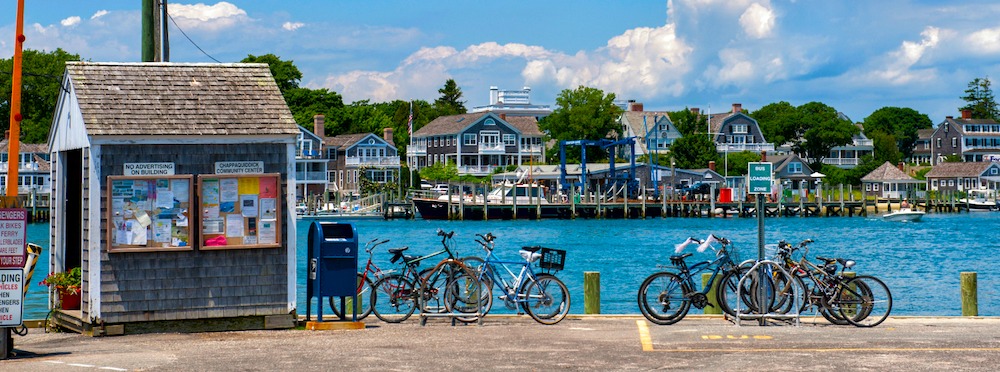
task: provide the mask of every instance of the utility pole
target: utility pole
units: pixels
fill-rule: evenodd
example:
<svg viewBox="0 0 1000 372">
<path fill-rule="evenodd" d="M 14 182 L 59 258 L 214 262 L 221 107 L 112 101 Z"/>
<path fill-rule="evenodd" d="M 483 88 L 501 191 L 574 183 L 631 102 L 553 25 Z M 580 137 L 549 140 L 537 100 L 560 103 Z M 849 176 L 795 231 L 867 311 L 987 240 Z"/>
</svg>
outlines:
<svg viewBox="0 0 1000 372">
<path fill-rule="evenodd" d="M 5 195 L 0 206 L 4 208 L 17 207 L 18 185 L 18 172 L 20 164 L 19 155 L 20 122 L 23 118 L 21 113 L 22 67 L 22 51 L 25 38 L 23 31 L 24 0 L 18 0 L 16 13 L 15 48 L 13 58 L 12 85 L 10 101 L 11 108 L 9 125 L 10 133 L 8 144 L 8 165 Z M 4 360 L 10 357 L 13 351 L 13 339 L 10 327 L 1 327 L 0 333 L 0 360 Z M 18 290 L 21 294 L 20 306 L 23 310 L 24 299 L 23 290 Z M 23 279 L 25 272 L 21 270 L 20 275 L 22 279 L 20 285 L 24 285 Z"/>
</svg>

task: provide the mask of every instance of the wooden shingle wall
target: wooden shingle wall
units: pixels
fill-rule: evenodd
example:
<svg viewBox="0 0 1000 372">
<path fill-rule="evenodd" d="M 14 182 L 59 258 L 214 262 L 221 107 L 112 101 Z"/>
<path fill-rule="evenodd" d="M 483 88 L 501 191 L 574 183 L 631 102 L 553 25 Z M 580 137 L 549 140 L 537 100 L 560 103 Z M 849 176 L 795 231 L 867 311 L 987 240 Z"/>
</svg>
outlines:
<svg viewBox="0 0 1000 372">
<path fill-rule="evenodd" d="M 287 221 L 295 215 L 289 215 L 285 197 L 281 197 L 283 247 L 279 248 L 112 253 L 107 253 L 107 190 L 101 190 L 101 309 L 100 320 L 110 323 L 288 314 L 287 251 L 289 234 Z M 273 143 L 269 144 L 185 145 L 101 145 L 101 179 L 122 174 L 123 163 L 150 162 L 174 162 L 176 174 L 213 174 L 216 161 L 263 161 L 265 173 L 280 173 L 283 191 L 287 186 L 287 144 Z M 201 211 L 194 210 L 189 214 L 194 227 L 200 226 Z M 196 244 L 196 233 L 190 239 Z"/>
</svg>

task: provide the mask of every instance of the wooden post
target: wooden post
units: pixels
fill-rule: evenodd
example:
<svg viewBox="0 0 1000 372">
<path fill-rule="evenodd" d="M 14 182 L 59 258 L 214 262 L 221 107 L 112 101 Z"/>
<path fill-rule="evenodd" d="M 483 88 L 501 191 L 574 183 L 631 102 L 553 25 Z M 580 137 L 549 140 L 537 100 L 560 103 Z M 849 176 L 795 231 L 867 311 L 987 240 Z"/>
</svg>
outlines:
<svg viewBox="0 0 1000 372">
<path fill-rule="evenodd" d="M 644 219 L 646 218 L 646 188 L 644 187 L 642 188 L 641 197 L 641 204 L 642 202 L 641 211 L 641 218 Z"/>
<path fill-rule="evenodd" d="M 961 297 L 962 309 L 962 316 L 978 316 L 977 276 L 977 272 L 961 272 L 960 275 Z"/>
<path fill-rule="evenodd" d="M 577 195 L 576 191 L 576 187 L 575 185 L 569 188 L 570 192 L 569 196 L 570 210 L 571 213 L 570 218 L 575 220 L 576 216 L 576 199 Z"/>
<path fill-rule="evenodd" d="M 601 199 L 601 186 L 599 182 L 597 185 L 597 194 L 595 199 L 596 201 L 596 215 L 597 219 L 602 217 Z"/>
<path fill-rule="evenodd" d="M 584 308 L 585 314 L 600 314 L 600 272 L 588 272 L 584 272 Z"/>
<path fill-rule="evenodd" d="M 712 283 L 712 285 L 710 289 L 705 296 L 707 296 L 709 305 L 704 308 L 704 314 L 721 314 L 722 312 L 720 307 L 717 301 L 717 297 L 716 293 L 718 288 L 718 285 L 721 280 L 717 280 Z M 712 273 L 702 273 L 702 283 L 703 287 L 709 285 L 708 281 L 711 279 Z"/>
</svg>

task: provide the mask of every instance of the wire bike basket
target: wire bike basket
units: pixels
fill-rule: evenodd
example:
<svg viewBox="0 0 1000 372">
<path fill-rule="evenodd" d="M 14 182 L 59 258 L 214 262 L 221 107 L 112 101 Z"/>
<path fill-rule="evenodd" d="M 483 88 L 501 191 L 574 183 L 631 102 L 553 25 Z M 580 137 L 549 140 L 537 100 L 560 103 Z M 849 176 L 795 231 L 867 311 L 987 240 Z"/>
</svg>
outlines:
<svg viewBox="0 0 1000 372">
<path fill-rule="evenodd" d="M 544 273 L 549 273 L 563 270 L 567 251 L 559 249 L 536 246 L 531 246 L 529 247 L 522 247 L 523 250 L 531 252 L 538 252 L 541 256 L 538 262 L 538 266 Z"/>
</svg>

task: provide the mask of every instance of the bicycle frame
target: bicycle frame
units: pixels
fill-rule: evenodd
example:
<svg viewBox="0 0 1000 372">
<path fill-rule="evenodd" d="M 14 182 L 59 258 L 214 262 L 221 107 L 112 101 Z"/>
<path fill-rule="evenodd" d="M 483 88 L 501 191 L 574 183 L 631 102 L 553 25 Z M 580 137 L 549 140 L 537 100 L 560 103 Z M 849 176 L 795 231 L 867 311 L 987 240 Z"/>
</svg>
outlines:
<svg viewBox="0 0 1000 372">
<path fill-rule="evenodd" d="M 518 291 L 525 283 L 537 280 L 537 277 L 528 261 L 504 261 L 497 259 L 492 249 L 487 249 L 487 255 L 484 264 L 489 270 L 481 270 L 478 278 L 482 283 L 482 280 L 488 278 L 498 289 L 502 290 L 507 299 L 517 302 L 526 302 L 527 299 L 522 296 Z M 498 274 L 498 267 L 501 267 L 509 276 L 511 282 L 506 281 L 504 276 Z M 507 265 L 514 265 L 521 266 L 519 273 L 515 274 Z M 516 298 L 509 298 L 513 295 Z"/>
<path fill-rule="evenodd" d="M 722 253 L 717 255 L 715 259 L 711 261 L 703 261 L 690 266 L 687 265 L 683 258 L 675 260 L 672 259 L 673 266 L 667 266 L 667 268 L 673 268 L 679 271 L 675 273 L 680 276 L 692 289 L 697 287 L 693 278 L 700 273 L 711 270 L 712 274 L 709 279 L 707 284 L 699 291 L 695 291 L 695 293 L 700 293 L 706 296 L 719 274 L 733 264 L 725 245 L 723 244 Z"/>
</svg>

